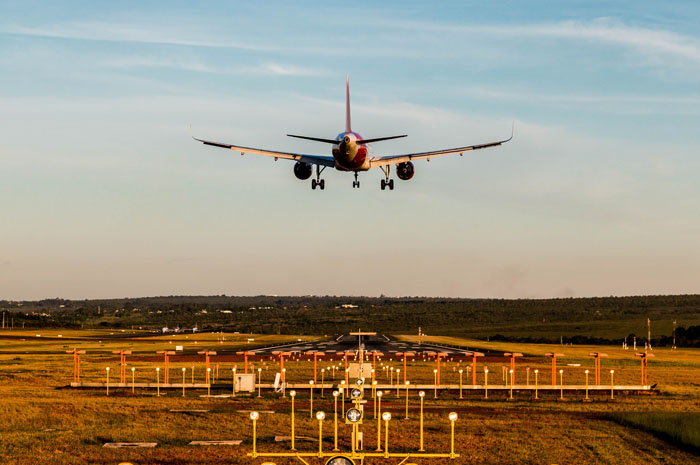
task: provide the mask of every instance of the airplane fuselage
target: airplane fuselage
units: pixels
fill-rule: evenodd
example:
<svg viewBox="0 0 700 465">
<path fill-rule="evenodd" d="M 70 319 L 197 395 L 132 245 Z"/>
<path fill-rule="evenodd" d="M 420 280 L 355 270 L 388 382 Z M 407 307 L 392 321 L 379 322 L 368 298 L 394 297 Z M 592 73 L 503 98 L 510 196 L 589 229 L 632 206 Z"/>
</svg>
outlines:
<svg viewBox="0 0 700 465">
<path fill-rule="evenodd" d="M 370 166 L 369 147 L 362 143 L 362 138 L 358 133 L 352 132 L 342 132 L 336 138 L 338 144 L 333 146 L 332 151 L 332 155 L 336 164 L 335 169 L 342 171 L 364 171 L 369 170 Z"/>
</svg>

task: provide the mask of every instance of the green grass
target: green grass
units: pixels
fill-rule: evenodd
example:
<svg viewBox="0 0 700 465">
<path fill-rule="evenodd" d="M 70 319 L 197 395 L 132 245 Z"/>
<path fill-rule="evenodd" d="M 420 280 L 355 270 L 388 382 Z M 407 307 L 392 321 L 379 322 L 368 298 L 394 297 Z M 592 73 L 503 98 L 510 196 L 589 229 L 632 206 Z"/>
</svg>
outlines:
<svg viewBox="0 0 700 465">
<path fill-rule="evenodd" d="M 683 446 L 695 452 L 700 452 L 700 413 L 696 412 L 625 412 L 612 414 L 613 419 L 622 425 L 637 428 L 651 433 L 674 444 Z"/>
</svg>

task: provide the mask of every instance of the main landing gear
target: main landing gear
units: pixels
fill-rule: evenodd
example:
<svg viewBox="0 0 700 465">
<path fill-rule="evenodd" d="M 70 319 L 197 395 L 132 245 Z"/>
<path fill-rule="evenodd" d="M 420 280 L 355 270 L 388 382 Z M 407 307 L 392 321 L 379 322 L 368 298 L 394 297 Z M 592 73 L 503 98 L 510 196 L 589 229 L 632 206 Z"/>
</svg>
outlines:
<svg viewBox="0 0 700 465">
<path fill-rule="evenodd" d="M 356 170 L 354 173 L 355 181 L 353 181 L 353 188 L 358 188 L 360 187 L 360 183 L 358 179 L 358 173 Z"/>
<path fill-rule="evenodd" d="M 381 190 L 385 190 L 388 186 L 389 190 L 393 190 L 394 188 L 394 181 L 393 179 L 389 179 L 390 171 L 390 165 L 386 165 L 388 166 L 383 167 L 385 166 L 380 167 L 384 173 L 385 175 L 385 179 L 382 179 L 380 185 L 381 186 Z"/>
<path fill-rule="evenodd" d="M 321 169 L 321 165 L 316 165 L 316 179 L 312 179 L 311 186 L 313 190 L 315 190 L 317 186 L 322 190 L 324 190 L 325 186 L 325 181 L 326 180 L 320 179 L 320 175 L 325 168 L 327 167 L 323 166 Z"/>
</svg>

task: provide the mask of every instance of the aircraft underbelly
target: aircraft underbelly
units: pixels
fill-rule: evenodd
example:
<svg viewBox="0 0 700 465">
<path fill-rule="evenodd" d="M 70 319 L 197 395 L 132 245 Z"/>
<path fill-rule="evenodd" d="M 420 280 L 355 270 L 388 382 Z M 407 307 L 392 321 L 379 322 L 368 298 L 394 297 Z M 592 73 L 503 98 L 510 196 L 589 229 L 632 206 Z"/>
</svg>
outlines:
<svg viewBox="0 0 700 465">
<path fill-rule="evenodd" d="M 333 154 L 336 164 L 336 169 L 343 171 L 364 171 L 370 168 L 367 148 L 360 145 L 354 153 L 350 151 L 344 151 L 336 149 L 333 150 Z"/>
</svg>

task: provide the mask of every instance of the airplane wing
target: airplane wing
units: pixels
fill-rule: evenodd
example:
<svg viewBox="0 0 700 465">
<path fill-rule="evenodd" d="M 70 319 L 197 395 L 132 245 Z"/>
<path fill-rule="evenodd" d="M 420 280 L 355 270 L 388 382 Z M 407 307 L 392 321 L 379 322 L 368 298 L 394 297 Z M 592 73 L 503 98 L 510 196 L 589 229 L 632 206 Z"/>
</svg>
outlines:
<svg viewBox="0 0 700 465">
<path fill-rule="evenodd" d="M 331 157 L 283 152 L 274 151 L 228 144 L 204 140 L 193 137 L 193 139 L 203 143 L 203 144 L 238 151 L 243 155 L 246 153 L 251 153 L 271 157 L 300 161 L 309 164 L 313 164 L 331 167 L 335 167 L 335 160 Z"/>
<path fill-rule="evenodd" d="M 447 149 L 425 152 L 385 156 L 372 158 L 370 161 L 370 168 L 402 163 L 413 160 L 422 159 L 428 159 L 432 157 L 458 153 L 462 154 L 464 152 L 492 147 L 499 146 L 509 141 L 513 138 L 513 132 L 510 138 L 504 140 L 482 144 Z"/>
</svg>

